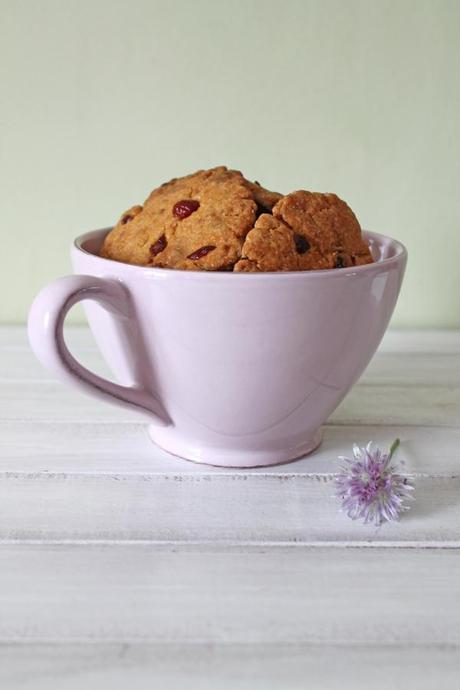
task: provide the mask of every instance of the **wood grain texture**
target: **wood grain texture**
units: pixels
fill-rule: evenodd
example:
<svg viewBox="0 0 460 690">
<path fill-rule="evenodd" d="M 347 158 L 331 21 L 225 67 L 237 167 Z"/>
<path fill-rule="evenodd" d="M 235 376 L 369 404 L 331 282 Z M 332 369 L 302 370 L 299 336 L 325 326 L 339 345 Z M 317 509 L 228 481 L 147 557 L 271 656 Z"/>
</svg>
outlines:
<svg viewBox="0 0 460 690">
<path fill-rule="evenodd" d="M 436 354 L 437 356 L 445 354 L 460 354 L 460 331 L 451 329 L 439 330 L 414 329 L 406 330 L 390 329 L 385 334 L 378 352 L 392 353 L 409 352 L 413 354 Z M 22 325 L 1 325 L 0 330 L 0 348 L 9 349 L 22 349 L 29 350 L 26 328 Z M 95 350 L 95 343 L 87 326 L 67 326 L 65 330 L 65 337 L 69 347 L 84 350 Z"/>
<path fill-rule="evenodd" d="M 151 442 L 146 433 L 144 424 L 136 422 L 119 425 L 111 423 L 47 423 L 12 420 L 0 424 L 0 472 L 68 472 L 73 474 L 84 473 L 133 473 L 232 474 L 321 474 L 329 474 L 337 470 L 337 456 L 350 454 L 354 442 L 365 444 L 371 439 L 382 448 L 388 448 L 394 439 L 400 437 L 401 443 L 397 458 L 404 463 L 404 471 L 418 475 L 439 476 L 457 476 L 460 471 L 460 428 L 453 428 L 388 425 L 360 425 L 338 426 L 330 424 L 324 427 L 322 444 L 314 454 L 293 462 L 268 468 L 254 468 L 249 471 L 221 468 L 184 461 L 163 451 Z"/>
<path fill-rule="evenodd" d="M 195 688 L 202 690 L 342 690 L 346 688 L 376 690 L 452 690 L 458 686 L 460 659 L 460 649 L 455 646 L 353 646 L 262 644 L 239 645 L 161 644 L 116 644 L 88 643 L 63 645 L 32 644 L 0 645 L 0 687 L 10 690 L 81 690 L 85 688 L 101 690 L 153 690 L 181 690 Z"/>
<path fill-rule="evenodd" d="M 341 425 L 409 425 L 457 427 L 460 419 L 460 350 L 458 333 L 439 333 L 435 341 L 433 334 L 425 337 L 401 333 L 388 335 L 366 373 L 330 418 L 331 423 Z M 134 423 L 140 419 L 135 412 L 116 408 L 88 397 L 51 378 L 34 358 L 20 330 L 2 328 L 0 332 L 0 345 L 3 355 L 0 359 L 0 378 L 2 393 L 0 401 L 0 421 L 20 420 L 24 421 L 96 423 Z M 68 339 L 77 355 L 87 365 L 107 376 L 107 370 L 96 350 L 88 329 L 68 329 Z M 440 354 L 433 358 L 429 350 L 435 347 L 437 342 Z M 425 350 L 420 350 L 420 343 L 428 340 Z M 418 341 L 418 351 L 412 350 Z"/>
<path fill-rule="evenodd" d="M 456 426 L 460 417 L 460 387 L 426 386 L 409 387 L 401 386 L 375 386 L 369 385 L 356 385 L 328 420 L 332 423 L 343 425 L 387 425 Z M 32 382 L 2 382 L 2 398 L 0 402 L 0 421 L 20 420 L 26 422 L 30 420 L 45 422 L 73 422 L 98 424 L 111 421 L 117 424 L 139 421 L 139 415 L 126 409 L 120 409 L 82 394 L 68 386 L 56 381 L 44 381 L 38 385 Z"/>
<path fill-rule="evenodd" d="M 0 549 L 0 642 L 25 641 L 145 641 L 166 643 L 243 644 L 266 643 L 291 644 L 374 645 L 460 644 L 460 549 L 336 549 L 303 547 L 187 547 L 74 545 L 66 546 L 2 545 Z"/>
<path fill-rule="evenodd" d="M 83 687 L 191 689 L 272 690 L 369 690 L 452 690 L 460 681 L 460 332 L 388 332 L 370 367 L 324 428 L 324 442 L 316 454 L 283 466 L 246 471 L 195 465 L 170 456 L 150 443 L 138 415 L 95 402 L 51 378 L 33 358 L 23 328 L 0 328 L 0 642 L 0 689 L 69 690 Z M 338 512 L 333 486 L 337 455 L 348 454 L 354 441 L 363 444 L 372 439 L 385 448 L 398 436 L 402 439 L 398 457 L 416 481 L 416 502 L 400 522 L 376 530 L 352 522 Z M 69 347 L 86 365 L 107 373 L 86 328 L 67 329 Z"/>
<path fill-rule="evenodd" d="M 335 487 L 331 475 L 219 474 L 88 475 L 12 473 L 0 476 L 0 540 L 53 541 L 125 541 L 239 543 L 326 543 L 393 544 L 435 544 L 441 542 L 460 546 L 460 477 L 417 478 L 416 500 L 402 520 L 378 528 L 351 521 L 338 511 L 338 503 L 334 496 Z"/>
<path fill-rule="evenodd" d="M 419 384 L 451 387 L 460 385 L 460 354 L 452 353 L 439 354 L 434 358 L 431 353 L 415 353 L 404 350 L 400 352 L 387 352 L 382 347 L 378 354 L 371 362 L 359 382 L 377 385 L 411 386 Z M 0 345 L 0 375 L 0 382 L 32 382 L 36 384 L 55 379 L 36 359 L 27 347 L 14 347 L 5 348 Z M 99 353 L 89 341 L 85 348 L 80 342 L 73 350 L 78 359 L 87 367 L 107 377 L 112 378 L 110 371 Z"/>
</svg>

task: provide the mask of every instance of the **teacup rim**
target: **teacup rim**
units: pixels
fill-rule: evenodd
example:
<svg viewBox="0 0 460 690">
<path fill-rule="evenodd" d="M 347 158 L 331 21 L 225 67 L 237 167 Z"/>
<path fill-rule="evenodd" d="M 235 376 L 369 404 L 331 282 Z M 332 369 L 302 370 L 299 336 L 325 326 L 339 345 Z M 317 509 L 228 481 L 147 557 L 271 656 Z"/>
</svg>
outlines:
<svg viewBox="0 0 460 690">
<path fill-rule="evenodd" d="M 135 265 L 106 258 L 91 252 L 83 247 L 83 243 L 94 237 L 110 232 L 113 228 L 109 226 L 92 230 L 82 234 L 75 238 L 71 246 L 71 252 L 85 255 L 95 261 L 133 272 L 139 274 L 181 276 L 191 279 L 203 280 L 207 277 L 235 280 L 235 275 L 237 280 L 253 280 L 276 276 L 278 280 L 293 277 L 328 278 L 355 275 L 359 275 L 374 271 L 378 268 L 388 268 L 403 261 L 407 260 L 408 251 L 403 243 L 387 235 L 369 230 L 363 229 L 363 236 L 367 239 L 374 239 L 383 244 L 391 245 L 394 250 L 392 256 L 367 264 L 337 269 L 328 269 L 301 271 L 275 271 L 253 272 L 213 271 L 196 271 Z"/>
</svg>

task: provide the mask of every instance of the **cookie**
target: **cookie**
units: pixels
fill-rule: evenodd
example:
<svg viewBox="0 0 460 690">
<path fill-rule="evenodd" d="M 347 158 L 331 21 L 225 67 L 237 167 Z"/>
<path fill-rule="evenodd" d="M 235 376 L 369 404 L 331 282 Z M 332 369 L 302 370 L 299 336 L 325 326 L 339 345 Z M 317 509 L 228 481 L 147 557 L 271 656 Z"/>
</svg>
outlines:
<svg viewBox="0 0 460 690">
<path fill-rule="evenodd" d="M 228 270 L 238 272 L 318 270 L 353 266 L 373 262 L 367 243 L 363 241 L 358 221 L 348 205 L 334 194 L 314 193 L 302 190 L 284 196 L 266 189 L 257 182 L 250 182 L 239 172 L 222 166 L 209 170 L 203 170 L 181 178 L 175 178 L 152 191 L 142 206 L 134 206 L 124 213 L 115 227 L 106 237 L 101 253 L 104 257 L 133 264 L 177 269 L 217 271 Z"/>
<path fill-rule="evenodd" d="M 237 272 L 268 271 L 319 270 L 333 268 L 340 268 L 369 263 L 373 260 L 368 246 L 362 238 L 360 226 L 354 214 L 344 201 L 334 194 L 313 193 L 301 190 L 282 197 L 274 206 L 272 211 L 273 215 L 263 214 L 258 218 L 253 229 L 248 234 L 242 247 L 242 257 L 233 269 Z"/>
<path fill-rule="evenodd" d="M 264 272 L 308 270 L 319 267 L 324 268 L 328 267 L 319 252 L 313 249 L 304 236 L 297 233 L 288 225 L 281 220 L 272 215 L 262 214 L 257 220 L 253 229 L 249 232 L 243 245 L 242 257 L 233 268 L 235 272 Z"/>
<path fill-rule="evenodd" d="M 135 207 L 126 212 L 115 227 L 106 237 L 101 254 L 107 258 L 139 265 L 191 270 L 230 270 L 240 257 L 244 238 L 255 222 L 257 205 L 249 184 L 238 171 L 229 170 L 223 166 L 172 180 L 154 190 L 149 196 L 142 207 Z"/>
</svg>

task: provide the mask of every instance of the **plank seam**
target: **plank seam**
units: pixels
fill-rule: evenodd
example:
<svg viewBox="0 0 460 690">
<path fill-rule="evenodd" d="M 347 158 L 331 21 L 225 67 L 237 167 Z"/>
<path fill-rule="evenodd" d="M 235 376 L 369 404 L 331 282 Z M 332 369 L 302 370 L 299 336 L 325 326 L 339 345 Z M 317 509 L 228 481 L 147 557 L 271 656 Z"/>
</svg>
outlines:
<svg viewBox="0 0 460 690">
<path fill-rule="evenodd" d="M 244 481 L 248 479 L 274 479 L 285 481 L 301 479 L 326 483 L 331 482 L 338 476 L 339 472 L 291 472 L 287 473 L 279 472 L 255 472 L 248 470 L 240 470 L 230 467 L 228 471 L 195 471 L 187 470 L 179 472 L 156 471 L 150 472 L 130 471 L 132 472 L 84 471 L 61 472 L 41 471 L 0 471 L 0 481 L 20 480 L 24 479 L 35 480 L 42 480 L 40 479 L 63 481 L 82 478 L 121 481 L 129 480 L 133 478 L 148 482 L 160 478 L 165 481 L 190 482 L 210 481 L 215 478 L 224 478 L 236 481 Z M 454 474 L 406 472 L 400 471 L 401 476 L 424 480 L 456 480 L 460 478 L 460 474 Z"/>
<path fill-rule="evenodd" d="M 75 424 L 93 426 L 97 425 L 120 426 L 131 426 L 136 425 L 144 428 L 148 426 L 148 421 L 143 424 L 132 420 L 122 420 L 118 419 L 110 420 L 70 419 L 45 419 L 13 417 L 0 417 L 0 424 L 10 424 L 14 423 L 48 425 L 66 425 Z M 451 429 L 460 430 L 460 425 L 449 425 L 431 424 L 426 422 L 418 424 L 412 423 L 381 422 L 375 421 L 366 422 L 352 419 L 348 421 L 327 423 L 322 426 L 336 428 L 351 427 L 370 428 L 368 427 L 385 428 L 409 428 L 436 429 L 440 430 Z"/>
<path fill-rule="evenodd" d="M 0 539 L 0 547 L 45 547 L 49 546 L 64 547 L 92 547 L 101 546 L 110 548 L 129 547 L 156 547 L 165 550 L 186 549 L 190 547 L 195 550 L 199 547 L 204 547 L 207 553 L 215 549 L 223 549 L 228 548 L 234 551 L 240 549 L 252 550 L 287 549 L 307 549 L 315 550 L 320 549 L 387 550 L 392 549 L 396 550 L 445 551 L 460 551 L 460 541 L 448 541 L 444 542 L 430 541 L 373 541 L 369 540 L 329 541 L 303 541 L 294 539 L 289 541 L 223 540 L 216 539 L 208 540 L 184 540 L 124 539 Z"/>
</svg>

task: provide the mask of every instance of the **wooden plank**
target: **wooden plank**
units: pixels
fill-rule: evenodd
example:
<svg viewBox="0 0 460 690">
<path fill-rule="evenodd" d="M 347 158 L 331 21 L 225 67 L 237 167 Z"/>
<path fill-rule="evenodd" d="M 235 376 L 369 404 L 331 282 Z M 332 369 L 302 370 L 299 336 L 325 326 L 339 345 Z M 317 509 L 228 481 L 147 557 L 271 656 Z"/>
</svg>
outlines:
<svg viewBox="0 0 460 690">
<path fill-rule="evenodd" d="M 331 423 L 346 425 L 354 424 L 387 425 L 453 426 L 458 427 L 460 419 L 460 388 L 448 388 L 440 386 L 425 387 L 387 386 L 358 385 L 353 388 L 329 419 Z"/>
<path fill-rule="evenodd" d="M 457 351 L 453 346 L 454 341 L 451 336 L 456 332 L 439 333 L 436 342 L 439 351 L 435 353 L 416 352 L 408 349 L 408 345 L 415 346 L 413 333 L 398 332 L 386 340 L 362 377 L 361 383 L 401 386 L 421 385 L 426 386 L 460 386 L 460 336 Z M 52 376 L 40 364 L 24 341 L 24 335 L 21 330 L 0 328 L 0 351 L 4 352 L 0 360 L 0 381 L 9 382 L 38 382 L 54 380 Z M 96 348 L 88 329 L 70 329 L 69 338 L 76 356 L 84 365 L 102 375 L 111 377 L 111 373 Z M 422 343 L 433 338 L 432 333 L 418 336 Z M 450 342 L 449 350 L 445 351 L 445 342 Z M 397 343 L 401 351 L 395 351 Z"/>
<path fill-rule="evenodd" d="M 323 644 L 460 645 L 460 550 L 402 549 L 332 549 L 302 547 L 217 549 L 139 546 L 16 546 L 0 546 L 0 642 L 107 641 L 145 641 L 167 643 L 240 644 L 271 643 Z"/>
<path fill-rule="evenodd" d="M 2 395 L 0 399 L 0 421 L 7 420 L 34 420 L 43 422 L 62 421 L 91 422 L 96 423 L 111 421 L 116 424 L 139 421 L 140 417 L 138 413 L 130 410 L 116 407 L 109 404 L 100 402 L 92 397 L 81 393 L 67 384 L 52 380 L 41 382 L 39 386 L 32 382 L 19 384 L 15 382 L 2 383 L 1 387 Z"/>
<path fill-rule="evenodd" d="M 460 477 L 417 478 L 416 501 L 411 504 L 411 510 L 398 522 L 376 527 L 352 521 L 340 512 L 332 476 L 327 475 L 273 474 L 183 474 L 89 475 L 4 473 L 0 477 L 0 540 L 41 541 L 138 541 L 223 544 L 232 543 L 274 544 L 278 543 L 388 545 L 420 544 L 460 546 Z"/>
<path fill-rule="evenodd" d="M 149 443 L 138 416 L 96 403 L 51 380 L 33 359 L 21 330 L 0 329 L 2 396 L 0 415 L 0 582 L 0 639 L 6 641 L 69 641 L 71 646 L 16 645 L 0 647 L 0 687 L 47 688 L 152 686 L 152 678 L 161 687 L 231 687 L 297 689 L 307 680 L 314 688 L 367 688 L 371 677 L 373 688 L 450 688 L 458 684 L 460 614 L 458 605 L 460 564 L 459 450 L 460 446 L 460 333 L 389 333 L 362 380 L 333 416 L 320 451 L 311 457 L 281 467 L 242 472 L 193 465 L 167 455 Z M 400 523 L 377 530 L 353 523 L 336 511 L 332 481 L 336 455 L 348 452 L 353 441 L 364 443 L 372 437 L 385 447 L 397 436 L 401 437 L 405 471 L 417 474 L 416 503 Z M 68 329 L 72 349 L 91 367 L 101 367 L 87 329 Z"/>
<path fill-rule="evenodd" d="M 84 473 L 181 473 L 192 474 L 239 473 L 234 469 L 219 468 L 188 462 L 166 453 L 149 441 L 144 424 L 137 423 L 119 425 L 110 423 L 57 423 L 25 422 L 12 420 L 0 423 L 0 471 Z M 433 476 L 458 476 L 460 469 L 460 428 L 404 426 L 340 426 L 328 425 L 324 427 L 323 443 L 315 453 L 293 462 L 268 468 L 253 468 L 250 473 L 295 474 L 328 474 L 337 470 L 337 456 L 350 455 L 354 441 L 364 446 L 370 439 L 382 448 L 388 448 L 396 437 L 402 439 L 396 460 L 404 462 L 404 472 Z"/>
<path fill-rule="evenodd" d="M 23 349 L 3 351 L 0 361 L 0 385 L 4 382 L 21 384 L 27 381 L 38 385 L 44 382 L 59 380 L 42 366 L 30 350 Z M 79 362 L 91 370 L 105 377 L 113 378 L 101 355 L 93 349 L 87 350 L 75 349 L 74 352 Z"/>
<path fill-rule="evenodd" d="M 456 354 L 452 352 L 441 356 L 414 355 L 410 353 L 399 355 L 392 352 L 377 355 L 358 385 L 353 390 L 331 418 L 336 424 L 381 424 L 384 420 L 390 424 L 420 424 L 459 425 L 460 416 L 460 347 Z M 2 401 L 0 411 L 0 419 L 32 419 L 34 410 L 41 420 L 85 421 L 89 418 L 99 421 L 135 421 L 138 417 L 135 412 L 128 412 L 112 408 L 82 396 L 71 388 L 53 380 L 34 358 L 27 346 L 19 347 L 4 344 L 4 355 L 0 361 L 0 378 L 2 382 Z M 86 365 L 106 375 L 110 375 L 85 329 L 71 329 L 72 338 L 76 339 L 78 354 Z M 4 343 L 20 341 L 24 334 L 19 330 L 0 329 Z M 397 339 L 401 347 L 414 339 L 400 332 Z M 448 334 L 439 334 L 439 348 Z M 410 389 L 417 386 L 416 392 Z"/>
<path fill-rule="evenodd" d="M 331 423 L 343 425 L 410 425 L 433 426 L 458 426 L 460 418 L 460 387 L 449 388 L 441 386 L 422 387 L 358 385 L 354 387 L 330 418 Z M 111 421 L 118 424 L 127 422 L 132 423 L 140 419 L 139 415 L 131 411 L 117 408 L 84 395 L 67 385 L 52 381 L 45 381 L 37 385 L 33 382 L 13 383 L 6 382 L 1 385 L 2 395 L 0 401 L 0 420 L 30 420 L 48 422 L 86 422 L 98 423 Z"/>
<path fill-rule="evenodd" d="M 430 354 L 392 353 L 378 352 L 361 378 L 359 383 L 386 386 L 386 385 L 399 386 L 460 386 L 460 354 Z M 20 384 L 26 382 L 38 384 L 55 379 L 50 374 L 27 349 L 5 351 L 0 359 L 0 382 L 16 382 Z M 111 373 L 99 353 L 92 349 L 76 349 L 75 353 L 80 362 L 90 369 L 97 372 L 106 377 L 112 378 Z"/>
<path fill-rule="evenodd" d="M 459 647 L 395 646 L 350 646 L 259 644 L 239 645 L 119 644 L 90 643 L 86 644 L 38 644 L 0 645 L 0 686 L 12 690 L 80 690 L 86 688 L 122 690 L 132 686 L 136 690 L 150 690 L 154 687 L 169 690 L 297 690 L 304 687 L 319 690 L 388 690 L 451 690 L 458 685 L 460 654 Z"/>
<path fill-rule="evenodd" d="M 460 354 L 435 354 L 394 353 L 378 352 L 371 362 L 361 378 L 358 385 L 367 384 L 386 386 L 420 386 L 424 387 L 435 386 L 445 386 L 449 387 L 460 386 Z"/>
<path fill-rule="evenodd" d="M 437 330 L 417 329 L 403 330 L 390 328 L 385 335 L 379 349 L 386 353 L 394 353 L 407 352 L 413 355 L 420 354 L 458 354 L 460 350 L 460 330 L 456 329 L 448 330 Z"/>
<path fill-rule="evenodd" d="M 409 352 L 413 354 L 421 353 L 428 354 L 458 354 L 460 350 L 460 330 L 432 329 L 434 330 L 418 329 L 403 330 L 390 328 L 386 333 L 379 348 L 380 352 L 394 353 Z M 7 349 L 29 349 L 26 329 L 25 325 L 1 325 L 0 330 L 0 348 Z M 66 340 L 71 348 L 94 350 L 95 345 L 88 327 L 84 326 L 67 326 L 65 332 Z"/>
</svg>

